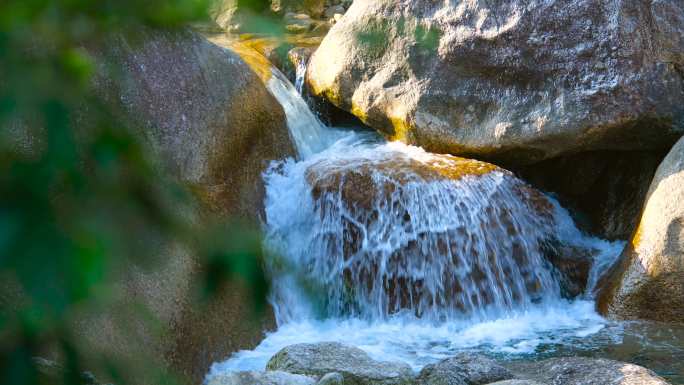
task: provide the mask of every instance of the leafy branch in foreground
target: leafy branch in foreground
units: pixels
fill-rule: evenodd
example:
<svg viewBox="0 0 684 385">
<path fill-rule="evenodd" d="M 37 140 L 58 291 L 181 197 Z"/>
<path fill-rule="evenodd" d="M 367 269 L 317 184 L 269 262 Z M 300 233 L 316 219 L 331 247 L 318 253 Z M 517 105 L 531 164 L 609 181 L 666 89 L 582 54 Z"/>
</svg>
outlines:
<svg viewBox="0 0 684 385">
<path fill-rule="evenodd" d="M 258 264 L 253 257 L 260 255 L 259 242 L 251 240 L 232 249 L 219 245 L 211 249 L 197 248 L 197 239 L 181 214 L 191 199 L 183 187 L 163 177 L 153 166 L 135 131 L 98 99 L 91 88 L 91 80 L 97 69 L 94 60 L 85 48 L 102 46 L 112 34 L 125 34 L 140 28 L 179 28 L 189 22 L 205 20 L 206 2 L 197 0 L 103 1 L 75 0 L 5 0 L 0 5 L 0 273 L 0 382 L 11 384 L 46 383 L 45 366 L 36 364 L 36 356 L 58 357 L 62 370 L 50 372 L 49 383 L 84 383 L 83 372 L 94 366 L 118 384 L 130 381 L 126 366 L 111 357 L 95 357 L 78 342 L 74 327 L 80 314 L 88 310 L 105 309 L 111 302 L 117 281 L 128 265 L 154 266 L 155 247 L 164 242 L 179 241 L 198 251 L 207 261 L 208 290 L 218 287 L 219 280 L 240 274 L 263 294 L 265 284 Z M 165 373 L 160 370 L 159 383 L 170 383 Z"/>
</svg>

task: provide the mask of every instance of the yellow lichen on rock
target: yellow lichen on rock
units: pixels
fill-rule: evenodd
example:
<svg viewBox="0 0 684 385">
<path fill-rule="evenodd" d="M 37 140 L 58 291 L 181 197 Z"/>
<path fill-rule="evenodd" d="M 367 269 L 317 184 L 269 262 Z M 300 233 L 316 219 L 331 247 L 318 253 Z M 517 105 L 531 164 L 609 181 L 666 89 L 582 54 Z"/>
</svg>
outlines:
<svg viewBox="0 0 684 385">
<path fill-rule="evenodd" d="M 240 56 L 261 79 L 266 82 L 272 77 L 272 66 L 269 60 L 251 45 L 243 42 L 232 42 L 229 47 Z M 258 41 L 251 43 L 254 44 L 258 44 Z"/>
<path fill-rule="evenodd" d="M 630 242 L 632 249 L 636 250 L 641 242 L 642 236 L 643 236 L 643 232 L 642 223 L 640 222 L 633 235 Z"/>
<path fill-rule="evenodd" d="M 447 155 L 440 155 L 430 165 L 436 172 L 445 177 L 452 180 L 457 180 L 465 176 L 479 176 L 487 174 L 494 171 L 503 170 L 493 164 L 471 159 L 463 158 Z"/>
<path fill-rule="evenodd" d="M 238 40 L 232 39 L 223 34 L 219 35 L 207 36 L 207 39 L 214 44 L 223 48 L 229 49 L 239 55 L 243 60 L 259 77 L 265 83 L 272 77 L 272 64 L 259 50 L 269 43 L 263 39 L 252 38 L 251 35 L 242 37 Z"/>
<path fill-rule="evenodd" d="M 645 202 L 638 227 L 631 239 L 631 243 L 623 252 L 620 263 L 611 273 L 607 279 L 607 284 L 600 294 L 598 302 L 599 310 L 611 317 L 626 319 L 645 319 L 669 322 L 684 323 L 684 205 L 684 143 L 684 139 L 680 139 L 660 165 L 654 177 Z"/>
<path fill-rule="evenodd" d="M 394 117 L 390 116 L 390 121 L 392 124 L 393 129 L 393 133 L 390 137 L 390 139 L 396 141 L 400 141 L 404 143 L 409 143 L 410 126 L 409 125 L 404 118 L 400 117 Z"/>
</svg>

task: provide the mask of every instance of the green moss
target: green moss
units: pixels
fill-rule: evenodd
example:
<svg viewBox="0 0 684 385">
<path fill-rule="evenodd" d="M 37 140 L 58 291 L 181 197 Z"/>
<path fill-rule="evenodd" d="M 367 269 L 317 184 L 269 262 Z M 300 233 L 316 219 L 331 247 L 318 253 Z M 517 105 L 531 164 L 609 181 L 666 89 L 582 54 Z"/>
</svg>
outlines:
<svg viewBox="0 0 684 385">
<path fill-rule="evenodd" d="M 439 42 L 443 33 L 438 27 L 434 26 L 423 26 L 419 24 L 416 27 L 414 33 L 414 38 L 419 49 L 431 53 L 436 51 L 439 45 Z"/>
</svg>

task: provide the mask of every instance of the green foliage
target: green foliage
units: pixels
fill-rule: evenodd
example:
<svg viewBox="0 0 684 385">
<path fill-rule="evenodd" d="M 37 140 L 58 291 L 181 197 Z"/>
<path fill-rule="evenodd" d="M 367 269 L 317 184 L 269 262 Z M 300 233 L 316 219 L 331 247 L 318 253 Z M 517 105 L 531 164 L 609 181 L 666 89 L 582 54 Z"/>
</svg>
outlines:
<svg viewBox="0 0 684 385">
<path fill-rule="evenodd" d="M 390 40 L 387 35 L 391 29 L 390 29 L 387 21 L 383 20 L 380 21 L 372 20 L 366 26 L 363 30 L 358 31 L 355 37 L 360 44 L 364 47 L 364 51 L 372 55 L 379 56 L 383 54 L 388 47 L 388 44 Z M 398 27 L 399 31 L 403 30 L 403 18 Z"/>
<path fill-rule="evenodd" d="M 240 280 L 249 285 L 252 291 L 254 309 L 258 315 L 263 309 L 269 286 L 262 269 L 264 258 L 262 240 L 258 233 L 248 224 L 237 222 L 212 225 L 210 230 L 202 233 L 199 240 L 196 244 L 201 245 L 200 254 L 206 257 L 207 265 L 203 271 L 205 276 L 201 280 L 204 286 L 202 291 L 205 299 L 209 299 L 220 290 L 222 284 L 228 281 Z"/>
<path fill-rule="evenodd" d="M 112 296 L 112 286 L 123 269 L 131 264 L 147 267 L 155 262 L 149 256 L 158 253 L 158 245 L 173 240 L 195 245 L 195 237 L 178 212 L 189 203 L 188 195 L 182 187 L 160 176 L 129 127 L 95 97 L 89 87 L 96 65 L 86 48 L 104 45 L 108 36 L 128 33 L 139 28 L 177 28 L 189 22 L 205 20 L 206 2 L 197 0 L 2 0 L 0 6 L 0 274 L 0 382 L 10 384 L 45 383 L 34 357 L 54 353 L 64 365 L 59 375 L 51 377 L 51 383 L 82 383 L 87 353 L 77 343 L 71 326 L 80 311 L 107 307 Z M 207 291 L 217 287 L 222 279 L 241 275 L 256 288 L 261 299 L 266 286 L 257 260 L 252 257 L 260 251 L 259 239 L 252 233 L 249 237 L 232 237 L 231 249 L 222 243 L 201 254 L 207 258 Z M 87 362 L 94 362 L 119 384 L 127 381 L 126 367 L 108 357 L 88 357 Z M 159 383 L 170 383 L 162 374 Z"/>
</svg>

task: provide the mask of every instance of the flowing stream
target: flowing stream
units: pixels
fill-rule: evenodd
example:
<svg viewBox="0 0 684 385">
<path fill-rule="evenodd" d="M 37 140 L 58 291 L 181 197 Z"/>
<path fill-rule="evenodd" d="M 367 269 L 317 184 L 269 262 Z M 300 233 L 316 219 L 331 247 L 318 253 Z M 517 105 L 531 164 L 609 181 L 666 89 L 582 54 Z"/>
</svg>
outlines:
<svg viewBox="0 0 684 385">
<path fill-rule="evenodd" d="M 327 127 L 315 116 L 295 87 L 276 68 L 266 86 L 284 107 L 292 137 L 298 151 L 298 158 L 274 163 L 264 175 L 266 186 L 266 244 L 271 258 L 268 266 L 274 288 L 270 299 L 279 325 L 255 350 L 240 352 L 213 366 L 209 375 L 233 370 L 263 370 L 269 358 L 286 345 L 305 342 L 338 341 L 361 347 L 376 359 L 405 361 L 418 371 L 424 365 L 466 349 L 510 357 L 581 348 L 589 349 L 622 342 L 625 325 L 609 323 L 595 312 L 591 292 L 601 272 L 615 260 L 625 243 L 604 241 L 579 232 L 568 213 L 554 199 L 535 190 L 509 172 L 481 162 L 424 152 L 421 148 L 386 141 L 372 133 Z M 563 283 L 547 256 L 560 249 L 586 252 L 593 261 L 585 291 L 573 299 L 565 299 Z M 303 84 L 304 68 L 298 68 L 296 85 Z"/>
</svg>

